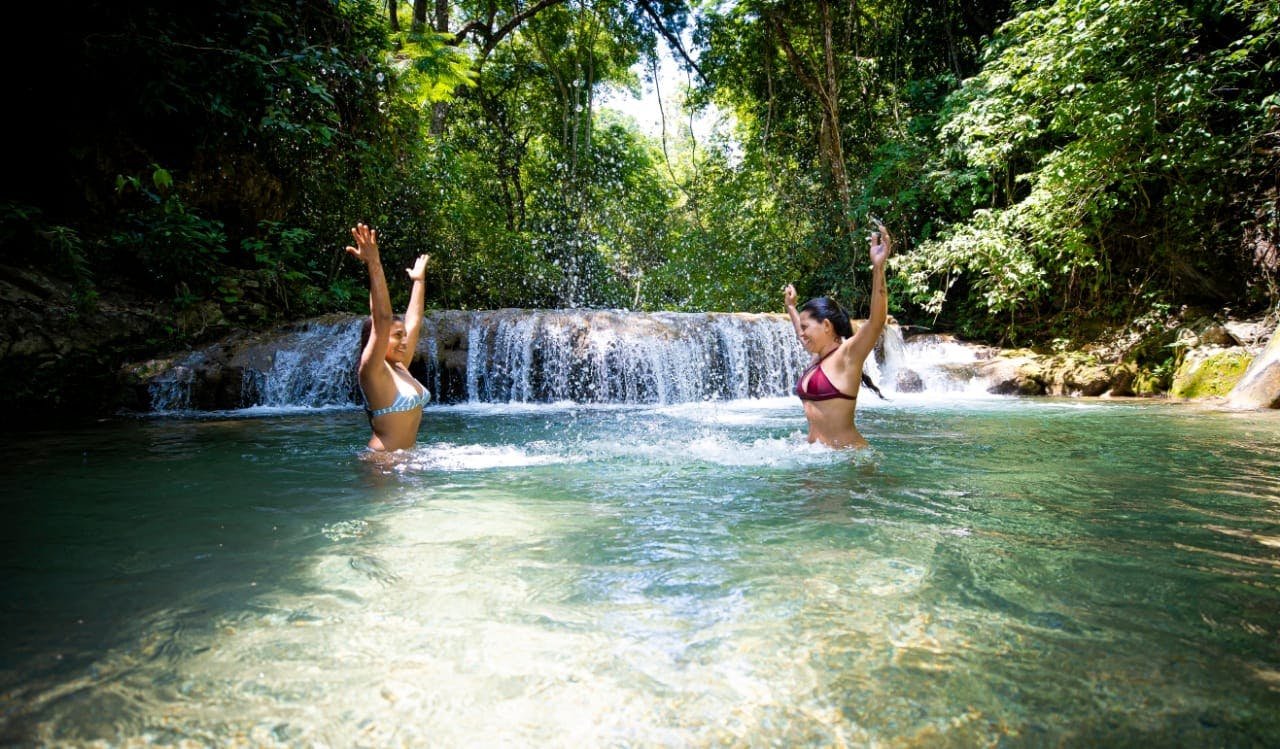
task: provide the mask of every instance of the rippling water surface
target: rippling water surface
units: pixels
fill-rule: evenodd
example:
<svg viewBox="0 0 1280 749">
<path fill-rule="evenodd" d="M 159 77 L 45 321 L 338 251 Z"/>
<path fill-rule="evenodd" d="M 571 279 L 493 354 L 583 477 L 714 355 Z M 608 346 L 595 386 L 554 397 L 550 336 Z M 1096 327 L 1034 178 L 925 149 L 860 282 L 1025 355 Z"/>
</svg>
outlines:
<svg viewBox="0 0 1280 749">
<path fill-rule="evenodd" d="M 6 436 L 1 474 L 0 743 L 9 745 L 498 746 L 1280 746 L 1280 417 L 1162 403 L 968 398 L 955 401 L 900 396 L 859 410 L 872 450 L 844 454 L 805 444 L 800 406 L 792 399 L 701 403 L 669 407 L 469 406 L 428 408 L 419 447 L 386 464 L 362 457 L 367 425 L 358 411 L 254 412 L 112 422 L 76 431 Z"/>
</svg>

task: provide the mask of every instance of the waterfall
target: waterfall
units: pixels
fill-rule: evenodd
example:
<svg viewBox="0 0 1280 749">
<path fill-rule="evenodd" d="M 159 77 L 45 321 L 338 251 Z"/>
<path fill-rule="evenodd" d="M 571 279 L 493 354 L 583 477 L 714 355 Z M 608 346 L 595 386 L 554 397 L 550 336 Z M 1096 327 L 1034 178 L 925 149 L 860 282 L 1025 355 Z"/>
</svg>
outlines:
<svg viewBox="0 0 1280 749">
<path fill-rule="evenodd" d="M 359 330 L 362 318 L 343 317 L 308 321 L 282 329 L 259 339 L 233 339 L 175 358 L 168 367 L 147 381 L 148 402 L 153 411 L 213 410 L 252 407 L 315 407 L 348 405 L 359 401 L 355 371 L 358 357 Z"/>
<path fill-rule="evenodd" d="M 291 336 L 281 340 L 279 349 L 272 356 L 268 370 L 249 369 L 242 382 L 242 402 L 249 406 L 281 407 L 299 405 L 318 407 L 350 404 L 358 390 L 356 373 L 359 356 L 359 338 L 362 319 L 332 323 L 310 322 Z"/>
<path fill-rule="evenodd" d="M 947 335 L 926 334 L 913 336 L 904 342 L 902 349 L 902 359 L 904 364 L 897 374 L 896 388 L 903 391 L 986 393 L 989 383 L 977 373 L 977 364 L 995 354 L 997 350 L 984 346 L 978 346 L 964 342 Z M 911 383 L 904 388 L 904 379 Z"/>
<path fill-rule="evenodd" d="M 910 387 L 903 387 L 899 377 L 907 372 L 907 349 L 901 330 L 897 325 L 890 325 L 885 328 L 872 357 L 864 364 L 864 370 L 882 390 L 910 390 Z"/>
<path fill-rule="evenodd" d="M 614 311 L 499 311 L 478 314 L 468 332 L 466 397 L 469 401 L 664 403 L 774 396 L 788 392 L 808 358 L 785 318 L 763 315 L 700 313 L 634 313 Z"/>
<path fill-rule="evenodd" d="M 411 372 L 432 391 L 434 402 L 552 402 L 656 404 L 787 396 L 810 360 L 784 314 L 636 312 L 612 310 L 506 310 L 427 312 Z M 154 411 L 227 409 L 251 407 L 312 407 L 361 405 L 355 374 L 361 317 L 333 316 L 293 325 L 262 336 L 233 339 L 177 358 L 148 379 L 149 402 Z M 971 346 L 940 336 L 916 336 L 905 340 L 899 326 L 889 325 L 864 369 L 885 392 L 949 391 L 981 388 L 971 366 L 982 355 Z"/>
<path fill-rule="evenodd" d="M 184 411 L 192 409 L 192 391 L 197 372 L 202 368 L 208 358 L 205 352 L 198 351 L 191 354 L 162 372 L 147 383 L 148 399 L 154 411 Z"/>
</svg>

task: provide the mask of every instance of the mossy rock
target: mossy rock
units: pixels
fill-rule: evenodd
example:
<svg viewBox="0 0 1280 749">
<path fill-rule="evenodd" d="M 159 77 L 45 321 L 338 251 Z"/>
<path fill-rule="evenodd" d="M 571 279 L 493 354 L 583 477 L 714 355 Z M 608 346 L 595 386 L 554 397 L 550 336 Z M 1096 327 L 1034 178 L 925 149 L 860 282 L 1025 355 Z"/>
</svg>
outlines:
<svg viewBox="0 0 1280 749">
<path fill-rule="evenodd" d="M 1194 399 L 1226 396 L 1232 389 L 1247 369 L 1253 358 L 1244 348 L 1236 347 L 1202 353 L 1190 352 L 1175 372 L 1169 394 L 1178 398 Z"/>
<path fill-rule="evenodd" d="M 1153 396 L 1166 392 L 1169 388 L 1169 377 L 1167 373 L 1161 374 L 1155 371 L 1144 369 L 1139 369 L 1134 380 L 1132 387 L 1134 395 L 1141 396 Z"/>
</svg>

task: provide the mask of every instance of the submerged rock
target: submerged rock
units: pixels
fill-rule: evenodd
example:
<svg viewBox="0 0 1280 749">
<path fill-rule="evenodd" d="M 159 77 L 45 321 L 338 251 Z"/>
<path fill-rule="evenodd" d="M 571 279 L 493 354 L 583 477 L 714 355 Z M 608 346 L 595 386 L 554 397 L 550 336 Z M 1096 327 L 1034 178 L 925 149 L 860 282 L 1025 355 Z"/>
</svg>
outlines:
<svg viewBox="0 0 1280 749">
<path fill-rule="evenodd" d="M 908 393 L 918 393 L 924 391 L 924 384 L 923 380 L 919 374 L 913 370 L 904 368 L 898 371 L 895 377 L 895 384 L 897 392 Z"/>
</svg>

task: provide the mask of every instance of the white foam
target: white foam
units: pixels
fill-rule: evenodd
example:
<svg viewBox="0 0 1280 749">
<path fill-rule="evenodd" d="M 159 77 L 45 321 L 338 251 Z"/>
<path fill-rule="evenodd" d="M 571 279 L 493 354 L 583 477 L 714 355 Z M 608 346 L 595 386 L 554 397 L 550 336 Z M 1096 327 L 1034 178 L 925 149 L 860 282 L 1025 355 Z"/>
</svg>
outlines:
<svg viewBox="0 0 1280 749">
<path fill-rule="evenodd" d="M 465 445 L 445 443 L 436 443 L 417 447 L 407 452 L 405 459 L 396 463 L 396 470 L 403 472 L 409 471 L 440 470 L 450 471 L 489 470 L 497 468 L 522 467 L 572 462 L 583 459 L 554 449 L 549 452 L 544 452 L 547 443 L 533 443 L 526 447 L 511 445 Z"/>
</svg>

